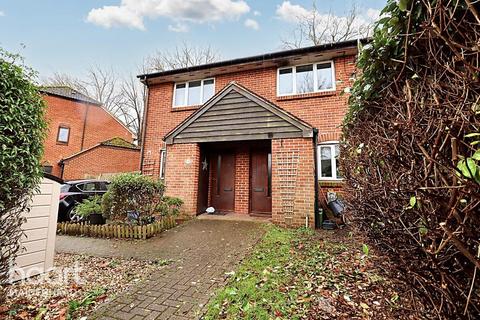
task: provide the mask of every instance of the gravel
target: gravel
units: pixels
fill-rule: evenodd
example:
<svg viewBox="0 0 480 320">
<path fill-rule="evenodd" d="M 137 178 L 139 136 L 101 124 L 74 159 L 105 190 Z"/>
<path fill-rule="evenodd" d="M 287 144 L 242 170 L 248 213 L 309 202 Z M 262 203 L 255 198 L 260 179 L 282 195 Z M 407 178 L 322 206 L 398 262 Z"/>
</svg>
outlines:
<svg viewBox="0 0 480 320">
<path fill-rule="evenodd" d="M 145 278 L 153 272 L 165 266 L 169 262 L 160 260 L 148 261 L 142 261 L 131 259 L 95 257 L 84 255 L 58 253 L 55 258 L 54 268 L 51 272 L 12 284 L 9 288 L 9 292 L 6 305 L 0 306 L 0 319 L 79 319 L 102 303 L 109 300 L 126 289 L 133 284 Z"/>
</svg>

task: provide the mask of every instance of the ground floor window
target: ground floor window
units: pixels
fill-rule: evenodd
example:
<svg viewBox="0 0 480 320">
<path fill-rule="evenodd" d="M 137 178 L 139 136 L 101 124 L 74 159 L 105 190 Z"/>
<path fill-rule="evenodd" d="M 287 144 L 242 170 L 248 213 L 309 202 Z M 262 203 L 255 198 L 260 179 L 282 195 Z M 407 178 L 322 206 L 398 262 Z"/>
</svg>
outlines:
<svg viewBox="0 0 480 320">
<path fill-rule="evenodd" d="M 159 176 L 161 180 L 165 179 L 165 170 L 166 154 L 166 150 L 164 149 L 163 148 L 160 152 L 160 172 Z"/>
<path fill-rule="evenodd" d="M 318 175 L 320 180 L 338 180 L 342 179 L 341 172 L 340 174 L 338 163 L 339 150 L 339 146 L 338 142 L 326 142 L 318 145 L 318 169 L 319 173 Z"/>
</svg>

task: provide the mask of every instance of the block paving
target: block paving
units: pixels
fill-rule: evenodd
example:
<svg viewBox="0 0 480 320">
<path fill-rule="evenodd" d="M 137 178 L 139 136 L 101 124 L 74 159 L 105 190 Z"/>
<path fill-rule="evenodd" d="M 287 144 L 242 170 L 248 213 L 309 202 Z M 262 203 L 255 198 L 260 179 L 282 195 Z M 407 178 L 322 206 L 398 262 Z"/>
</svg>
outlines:
<svg viewBox="0 0 480 320">
<path fill-rule="evenodd" d="M 213 220 L 194 220 L 171 230 L 160 236 L 146 241 L 110 242 L 104 239 L 74 239 L 70 237 L 62 237 L 57 244 L 57 250 L 65 252 L 87 253 L 88 248 L 96 247 L 95 253 L 99 255 L 155 259 L 153 258 L 173 260 L 173 262 L 162 268 L 141 283 L 136 284 L 110 301 L 98 307 L 87 319 L 124 320 L 169 319 L 200 319 L 206 310 L 206 306 L 214 294 L 216 290 L 224 285 L 228 277 L 228 273 L 234 270 L 238 264 L 258 241 L 265 231 L 260 222 Z M 70 240 L 78 243 L 73 245 Z"/>
</svg>

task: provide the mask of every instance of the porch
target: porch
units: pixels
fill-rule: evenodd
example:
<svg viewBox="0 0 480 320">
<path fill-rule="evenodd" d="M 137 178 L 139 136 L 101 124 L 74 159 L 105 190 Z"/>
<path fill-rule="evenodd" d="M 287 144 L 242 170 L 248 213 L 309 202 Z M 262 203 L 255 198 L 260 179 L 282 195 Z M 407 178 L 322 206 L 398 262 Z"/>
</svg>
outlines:
<svg viewBox="0 0 480 320">
<path fill-rule="evenodd" d="M 249 214 L 255 216 L 271 217 L 272 209 L 272 178 L 271 140 L 261 140 L 259 141 L 251 141 L 208 143 L 200 143 L 200 160 L 198 192 L 197 214 L 204 213 L 208 207 L 213 207 L 216 214 Z"/>
</svg>

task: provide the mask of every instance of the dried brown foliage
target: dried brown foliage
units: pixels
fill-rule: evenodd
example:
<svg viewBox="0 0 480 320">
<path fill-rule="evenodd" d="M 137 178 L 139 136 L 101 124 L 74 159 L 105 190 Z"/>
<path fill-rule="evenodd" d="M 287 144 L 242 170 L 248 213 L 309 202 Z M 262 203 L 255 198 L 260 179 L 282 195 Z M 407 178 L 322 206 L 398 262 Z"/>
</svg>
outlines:
<svg viewBox="0 0 480 320">
<path fill-rule="evenodd" d="M 418 306 L 418 311 L 429 317 L 478 319 L 480 315 L 480 251 L 480 167 L 475 155 L 480 144 L 474 143 L 480 128 L 480 4 L 469 1 L 390 1 L 385 9 L 385 16 L 376 28 L 372 41 L 360 56 L 359 63 L 362 73 L 353 88 L 350 100 L 350 111 L 344 127 L 345 142 L 341 159 L 348 187 L 346 193 L 350 207 L 350 219 L 370 236 L 389 256 L 393 265 L 423 300 Z M 471 159 L 469 167 L 460 164 L 467 158 Z"/>
</svg>

